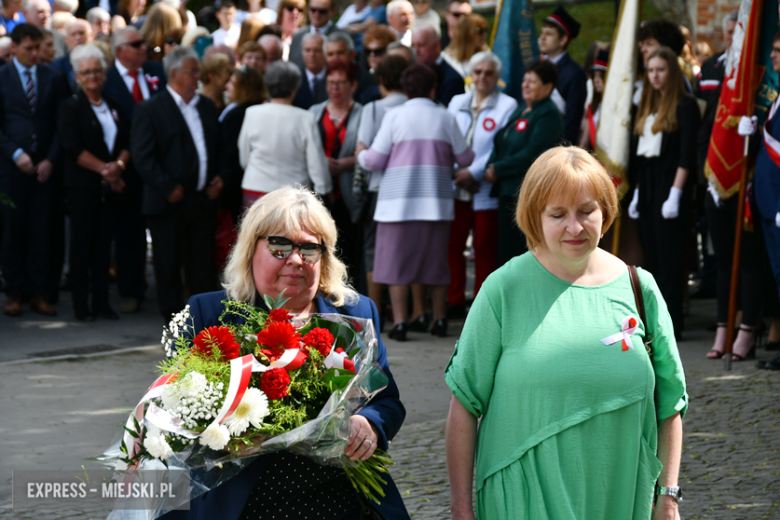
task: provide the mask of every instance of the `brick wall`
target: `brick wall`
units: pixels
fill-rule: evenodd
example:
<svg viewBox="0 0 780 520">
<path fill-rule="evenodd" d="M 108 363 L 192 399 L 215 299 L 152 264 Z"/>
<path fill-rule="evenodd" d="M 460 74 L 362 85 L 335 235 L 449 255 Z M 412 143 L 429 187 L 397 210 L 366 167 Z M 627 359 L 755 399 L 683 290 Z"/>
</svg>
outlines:
<svg viewBox="0 0 780 520">
<path fill-rule="evenodd" d="M 700 41 L 705 41 L 709 43 L 716 52 L 723 49 L 722 36 L 722 21 L 725 14 L 731 11 L 738 10 L 740 5 L 740 0 L 693 0 L 692 3 L 695 7 L 696 25 L 696 39 Z"/>
</svg>

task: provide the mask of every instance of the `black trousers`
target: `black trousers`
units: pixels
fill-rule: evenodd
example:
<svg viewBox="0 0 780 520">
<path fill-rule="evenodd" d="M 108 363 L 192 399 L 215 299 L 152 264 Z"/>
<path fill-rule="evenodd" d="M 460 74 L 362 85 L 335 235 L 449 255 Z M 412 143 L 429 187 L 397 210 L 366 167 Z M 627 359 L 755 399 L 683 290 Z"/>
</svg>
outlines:
<svg viewBox="0 0 780 520">
<path fill-rule="evenodd" d="M 8 196 L 16 207 L 12 208 L 0 203 L 0 219 L 2 223 L 2 240 L 0 261 L 6 284 L 6 292 L 9 297 L 20 298 L 30 296 L 48 296 L 50 287 L 50 240 L 51 214 L 55 190 L 50 182 L 40 184 L 35 176 L 12 172 L 4 172 L 0 179 L 0 190 Z"/>
<path fill-rule="evenodd" d="M 108 308 L 110 250 L 112 231 L 116 220 L 117 208 L 110 197 L 106 197 L 100 187 L 90 188 L 64 188 L 65 203 L 70 219 L 71 226 L 70 239 L 70 277 L 74 311 L 84 314 L 90 310 L 89 299 L 91 293 L 92 308 L 96 313 Z"/>
<path fill-rule="evenodd" d="M 137 173 L 129 169 L 123 177 L 127 184 L 125 191 L 121 194 L 114 194 L 110 197 L 116 208 L 114 226 L 117 276 L 117 286 L 120 296 L 124 298 L 135 298 L 142 302 L 144 298 L 146 283 L 145 275 L 146 255 L 146 225 L 142 213 L 143 183 Z"/>
<path fill-rule="evenodd" d="M 749 326 L 755 326 L 760 316 L 767 282 L 766 259 L 767 254 L 764 242 L 760 216 L 754 207 L 754 228 L 752 232 L 743 230 L 740 257 L 738 306 L 743 312 L 742 323 Z M 716 206 L 711 196 L 708 192 L 705 207 L 709 230 L 717 262 L 717 274 L 718 322 L 727 323 L 734 247 L 735 231 L 738 199 L 737 195 L 722 201 L 720 207 Z"/>
<path fill-rule="evenodd" d="M 526 238 L 515 222 L 515 215 L 517 203 L 517 196 L 499 196 L 498 223 L 497 258 L 497 268 L 502 266 L 514 257 L 527 252 L 527 247 Z"/>
<path fill-rule="evenodd" d="M 174 214 L 148 216 L 147 221 L 152 236 L 155 274 L 158 301 L 161 314 L 165 320 L 170 319 L 171 315 L 180 311 L 185 304 L 181 274 L 183 269 L 190 295 L 216 290 L 217 286 L 214 257 L 214 247 L 217 218 L 216 209 L 204 207 L 200 202 L 193 202 L 189 205 L 177 208 Z"/>
<path fill-rule="evenodd" d="M 686 247 L 691 221 L 691 192 L 686 188 L 680 201 L 678 217 L 671 219 L 664 219 L 660 211 L 667 198 L 658 195 L 664 191 L 653 185 L 643 196 L 643 189 L 647 189 L 643 183 L 640 189 L 639 213 L 640 211 L 639 225 L 647 270 L 654 276 L 668 307 L 676 335 L 683 331 L 683 305 L 686 282 Z M 668 196 L 669 189 L 665 189 Z"/>
</svg>

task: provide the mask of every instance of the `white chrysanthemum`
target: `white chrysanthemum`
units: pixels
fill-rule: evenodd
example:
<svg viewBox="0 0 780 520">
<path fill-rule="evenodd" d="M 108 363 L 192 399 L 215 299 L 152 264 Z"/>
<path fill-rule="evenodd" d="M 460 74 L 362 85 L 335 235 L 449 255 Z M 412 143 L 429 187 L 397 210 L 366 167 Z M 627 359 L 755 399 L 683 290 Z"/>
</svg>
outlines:
<svg viewBox="0 0 780 520">
<path fill-rule="evenodd" d="M 257 428 L 262 428 L 262 419 L 269 414 L 267 396 L 260 390 L 256 388 L 249 388 L 245 393 L 239 405 L 229 420 L 225 424 L 232 435 L 240 435 L 251 425 Z"/>
<path fill-rule="evenodd" d="M 153 427 L 148 428 L 143 444 L 144 448 L 148 451 L 150 455 L 161 460 L 167 460 L 173 453 L 173 452 L 164 435 L 156 428 L 152 426 Z"/>
<path fill-rule="evenodd" d="M 199 438 L 200 444 L 205 445 L 214 450 L 219 450 L 223 449 L 230 439 L 230 434 L 227 428 L 223 425 L 218 424 L 217 422 L 212 422 L 202 434 Z"/>
<path fill-rule="evenodd" d="M 208 381 L 204 375 L 197 372 L 190 372 L 181 382 L 176 385 L 178 394 L 183 397 L 199 397 L 206 389 L 208 385 Z"/>
</svg>

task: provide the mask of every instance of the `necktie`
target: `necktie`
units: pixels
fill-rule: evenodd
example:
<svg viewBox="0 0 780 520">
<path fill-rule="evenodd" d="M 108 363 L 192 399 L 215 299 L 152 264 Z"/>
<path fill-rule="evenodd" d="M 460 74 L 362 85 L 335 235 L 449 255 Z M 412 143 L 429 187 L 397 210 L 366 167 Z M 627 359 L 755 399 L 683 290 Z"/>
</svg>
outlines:
<svg viewBox="0 0 780 520">
<path fill-rule="evenodd" d="M 144 100 L 144 98 L 138 80 L 138 70 L 128 70 L 128 75 L 130 75 L 134 80 L 132 91 L 132 95 L 135 102 L 138 103 Z"/>
<path fill-rule="evenodd" d="M 35 86 L 31 72 L 29 69 L 25 71 L 27 78 L 26 92 L 29 104 L 32 112 L 36 111 L 35 110 L 36 99 Z M 30 152 L 37 152 L 37 137 L 34 132 L 31 136 L 31 147 Z"/>
<path fill-rule="evenodd" d="M 35 107 L 36 99 L 35 87 L 31 71 L 29 69 L 25 71 L 27 78 L 26 92 L 29 104 L 32 109 Z"/>
</svg>

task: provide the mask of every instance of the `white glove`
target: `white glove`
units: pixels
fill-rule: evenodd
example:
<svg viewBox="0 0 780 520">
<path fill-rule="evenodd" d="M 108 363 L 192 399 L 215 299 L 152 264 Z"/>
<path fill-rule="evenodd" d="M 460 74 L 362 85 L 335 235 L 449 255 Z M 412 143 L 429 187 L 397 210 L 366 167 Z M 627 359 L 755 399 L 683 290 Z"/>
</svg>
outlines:
<svg viewBox="0 0 780 520">
<path fill-rule="evenodd" d="M 776 215 L 775 219 L 775 223 L 776 227 L 780 228 L 780 213 L 779 211 Z"/>
<path fill-rule="evenodd" d="M 679 205 L 681 197 L 684 192 L 680 189 L 675 187 L 671 187 L 668 199 L 663 203 L 661 212 L 664 219 L 673 219 L 678 217 L 679 213 Z"/>
<path fill-rule="evenodd" d="M 638 204 L 638 189 L 635 189 L 632 200 L 628 208 L 628 214 L 630 218 L 635 220 L 639 218 L 640 216 L 639 212 L 637 208 Z"/>
<path fill-rule="evenodd" d="M 745 116 L 741 117 L 738 127 L 738 134 L 741 136 L 750 136 L 754 135 L 757 129 L 757 116 L 755 115 L 749 118 Z"/>
</svg>

